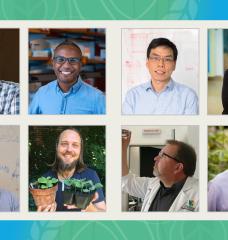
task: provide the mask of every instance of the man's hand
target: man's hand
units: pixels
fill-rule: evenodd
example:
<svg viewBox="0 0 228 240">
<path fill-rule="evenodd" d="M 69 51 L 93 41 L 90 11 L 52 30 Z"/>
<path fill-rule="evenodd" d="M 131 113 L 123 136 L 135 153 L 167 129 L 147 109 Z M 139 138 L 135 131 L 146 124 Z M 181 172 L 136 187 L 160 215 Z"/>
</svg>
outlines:
<svg viewBox="0 0 228 240">
<path fill-rule="evenodd" d="M 126 152 L 129 145 L 131 137 L 131 132 L 129 130 L 123 129 L 122 130 L 122 150 L 126 150 Z"/>
<path fill-rule="evenodd" d="M 55 201 L 54 203 L 53 203 L 49 205 L 47 205 L 37 206 L 37 211 L 40 212 L 52 212 L 56 211 L 57 205 Z"/>
</svg>

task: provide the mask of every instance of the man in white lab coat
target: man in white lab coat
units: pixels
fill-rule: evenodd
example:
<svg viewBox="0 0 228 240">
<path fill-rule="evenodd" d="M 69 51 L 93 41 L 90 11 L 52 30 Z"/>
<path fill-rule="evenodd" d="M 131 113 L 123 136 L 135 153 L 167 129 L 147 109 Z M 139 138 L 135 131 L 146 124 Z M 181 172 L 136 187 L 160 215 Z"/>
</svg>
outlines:
<svg viewBox="0 0 228 240">
<path fill-rule="evenodd" d="M 153 172 L 155 177 L 151 178 L 145 177 L 139 177 L 129 172 L 127 161 L 127 149 L 130 141 L 131 133 L 128 131 L 123 134 L 122 139 L 122 190 L 131 195 L 143 199 L 141 211 L 145 212 L 152 211 L 173 211 L 171 212 L 182 211 L 186 212 L 193 211 L 199 211 L 198 180 L 192 177 L 195 171 L 196 165 L 196 154 L 194 149 L 189 144 L 174 140 L 168 140 L 166 145 L 154 159 L 155 162 Z"/>
</svg>

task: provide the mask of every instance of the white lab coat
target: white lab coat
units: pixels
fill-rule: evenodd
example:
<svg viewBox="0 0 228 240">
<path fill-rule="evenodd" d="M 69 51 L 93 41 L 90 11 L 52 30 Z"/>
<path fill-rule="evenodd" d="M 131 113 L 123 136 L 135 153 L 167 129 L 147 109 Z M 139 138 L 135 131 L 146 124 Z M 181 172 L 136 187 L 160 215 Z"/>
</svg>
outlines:
<svg viewBox="0 0 228 240">
<path fill-rule="evenodd" d="M 154 199 L 160 187 L 160 179 L 157 177 L 153 178 L 143 177 L 139 177 L 130 173 L 122 178 L 122 191 L 123 191 L 133 196 L 143 199 L 143 202 L 141 210 L 143 212 L 148 212 L 152 202 Z M 199 211 L 199 191 L 198 180 L 192 177 L 188 177 L 184 185 L 169 209 L 170 212 L 185 211 L 183 212 L 195 211 Z"/>
</svg>

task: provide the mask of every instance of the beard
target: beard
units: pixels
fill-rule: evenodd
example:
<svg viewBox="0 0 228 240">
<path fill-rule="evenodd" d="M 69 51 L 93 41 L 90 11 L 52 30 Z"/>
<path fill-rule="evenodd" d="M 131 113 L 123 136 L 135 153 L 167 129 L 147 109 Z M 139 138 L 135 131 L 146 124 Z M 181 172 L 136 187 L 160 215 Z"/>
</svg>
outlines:
<svg viewBox="0 0 228 240">
<path fill-rule="evenodd" d="M 58 167 L 58 171 L 62 172 L 66 171 L 70 171 L 76 168 L 77 163 L 78 159 L 75 159 L 73 162 L 69 163 L 65 163 L 63 159 L 61 157 L 57 156 Z"/>
<path fill-rule="evenodd" d="M 157 167 L 154 167 L 153 170 L 153 174 L 155 177 L 159 177 L 160 175 L 159 171 L 158 171 Z"/>
</svg>

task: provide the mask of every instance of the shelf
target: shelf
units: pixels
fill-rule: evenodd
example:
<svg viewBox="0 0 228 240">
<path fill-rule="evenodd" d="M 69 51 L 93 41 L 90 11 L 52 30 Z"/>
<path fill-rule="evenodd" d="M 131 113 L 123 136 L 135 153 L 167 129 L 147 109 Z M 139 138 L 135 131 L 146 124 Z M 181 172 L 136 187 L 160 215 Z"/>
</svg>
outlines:
<svg viewBox="0 0 228 240">
<path fill-rule="evenodd" d="M 57 36 L 62 35 L 67 33 L 74 34 L 80 34 L 86 36 L 91 36 L 105 38 L 105 33 L 101 32 L 93 32 L 87 29 L 70 29 L 66 28 L 60 29 L 35 29 L 31 28 L 33 29 L 29 29 L 29 33 L 42 34 L 44 34 L 50 36 Z"/>
<path fill-rule="evenodd" d="M 105 64 L 105 60 L 101 59 L 96 59 L 98 58 L 91 59 L 84 57 L 82 59 L 82 63 L 85 64 Z M 48 61 L 52 59 L 51 57 L 31 57 L 30 55 L 29 60 L 32 61 Z"/>
<path fill-rule="evenodd" d="M 29 59 L 31 61 L 47 61 L 51 60 L 51 57 L 34 57 L 30 56 Z"/>
</svg>

